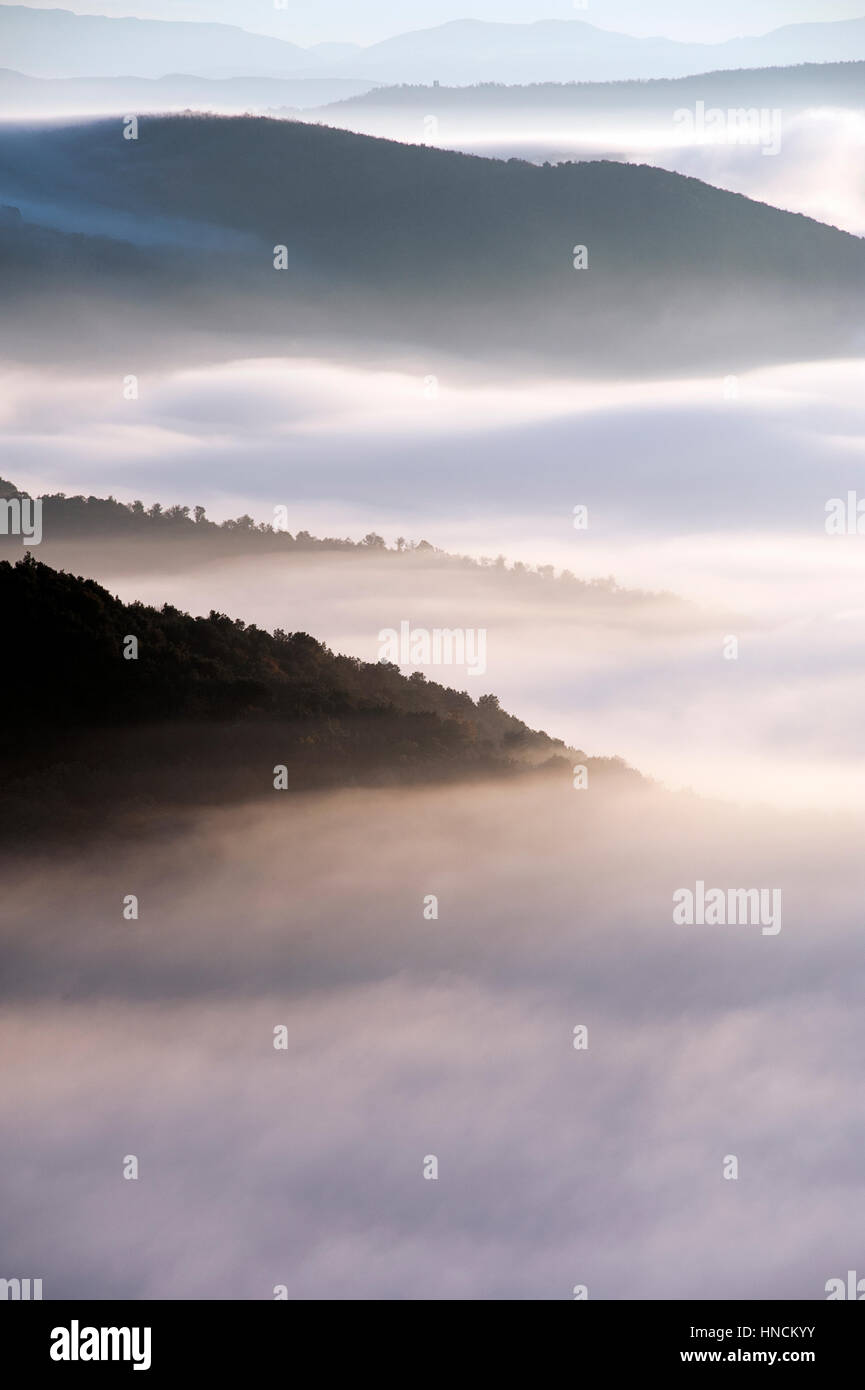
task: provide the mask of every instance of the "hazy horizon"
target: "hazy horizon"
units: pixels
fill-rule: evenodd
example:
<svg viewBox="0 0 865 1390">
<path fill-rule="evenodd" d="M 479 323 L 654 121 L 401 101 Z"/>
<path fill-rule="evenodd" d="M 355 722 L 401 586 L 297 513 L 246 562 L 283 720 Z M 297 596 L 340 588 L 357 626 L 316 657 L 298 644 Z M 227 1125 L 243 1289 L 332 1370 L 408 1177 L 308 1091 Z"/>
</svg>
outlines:
<svg viewBox="0 0 865 1390">
<path fill-rule="evenodd" d="M 650 18 L 638 0 L 591 0 L 585 5 L 575 5 L 572 0 L 551 0 L 542 14 L 527 0 L 434 0 L 421 11 L 394 0 L 371 0 L 360 9 L 344 0 L 291 0 L 290 7 L 274 5 L 273 0 L 147 0 L 78 0 L 76 4 L 50 6 L 42 0 L 17 0 L 21 6 L 36 9 L 65 8 L 81 14 L 230 24 L 304 45 L 325 42 L 375 43 L 398 34 L 465 19 L 502 23 L 529 23 L 547 19 L 584 21 L 600 28 L 648 36 L 658 35 L 690 42 L 718 42 L 744 34 L 760 34 L 784 24 L 858 18 L 865 14 L 860 0 L 732 0 L 722 12 L 700 13 L 684 0 L 664 0 L 653 6 Z"/>
</svg>

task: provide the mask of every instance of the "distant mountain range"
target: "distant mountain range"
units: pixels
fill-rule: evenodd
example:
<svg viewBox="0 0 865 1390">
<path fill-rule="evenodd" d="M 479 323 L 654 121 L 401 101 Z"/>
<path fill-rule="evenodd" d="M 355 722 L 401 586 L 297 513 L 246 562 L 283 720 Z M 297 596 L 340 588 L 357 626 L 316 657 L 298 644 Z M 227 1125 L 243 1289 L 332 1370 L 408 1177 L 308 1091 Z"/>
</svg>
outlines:
<svg viewBox="0 0 865 1390">
<path fill-rule="evenodd" d="M 498 132 L 507 121 L 523 136 L 555 119 L 602 118 L 605 131 L 619 124 L 633 128 L 634 118 L 670 120 L 674 110 L 701 102 L 726 108 L 781 108 L 785 120 L 805 109 L 820 107 L 865 109 L 865 62 L 847 61 L 713 72 L 690 77 L 604 82 L 537 83 L 519 86 L 490 83 L 461 86 L 405 84 L 373 87 L 364 79 L 315 77 L 287 78 L 254 77 L 206 78 L 183 73 L 159 78 L 39 78 L 0 68 L 0 119 L 29 116 L 124 114 L 191 110 L 221 114 L 296 114 L 367 133 L 420 142 L 429 138 L 424 122 L 429 115 L 463 124 L 476 122 L 487 132 L 491 117 Z"/>
<path fill-rule="evenodd" d="M 540 83 L 516 87 L 490 83 L 463 87 L 400 85 L 370 90 L 307 112 L 305 117 L 370 134 L 423 141 L 425 120 L 431 115 L 441 121 L 442 139 L 455 129 L 502 133 L 503 128 L 524 135 L 540 130 L 561 129 L 580 118 L 602 123 L 604 133 L 619 125 L 633 131 L 635 120 L 664 122 L 673 135 L 672 113 L 682 108 L 694 109 L 697 102 L 726 110 L 767 107 L 780 110 L 785 121 L 805 110 L 820 108 L 865 110 L 865 62 L 850 61 L 838 63 L 810 63 L 797 66 L 718 71 L 691 77 L 599 83 Z"/>
<path fill-rule="evenodd" d="M 840 61 L 865 58 L 865 19 L 788 26 L 755 38 L 742 38 L 715 44 L 687 44 L 663 38 L 638 38 L 602 29 L 579 20 L 550 20 L 524 25 L 465 20 L 398 36 L 362 50 L 344 62 L 356 76 L 383 82 L 438 82 L 458 85 L 489 81 L 520 84 L 550 81 L 598 81 L 680 76 L 725 68 L 778 66 L 810 61 Z"/>
<path fill-rule="evenodd" d="M 34 77 L 0 68 L 0 120 L 30 116 L 119 114 L 180 111 L 189 109 L 225 113 L 264 113 L 270 110 L 295 111 L 337 103 L 356 94 L 370 91 L 369 82 L 345 78 L 283 78 L 255 77 L 207 78 L 184 74 L 153 78 L 123 77 L 61 78 Z"/>
<path fill-rule="evenodd" d="M 318 351 L 337 345 L 353 353 L 409 347 L 490 361 L 504 359 L 543 371 L 576 365 L 587 371 L 719 366 L 740 371 L 748 363 L 861 351 L 865 300 L 865 240 L 663 170 L 601 161 L 540 167 L 394 143 L 298 122 L 249 118 L 165 116 L 143 120 L 137 141 L 124 141 L 116 121 L 65 127 L 5 128 L 0 139 L 0 177 L 9 208 L 0 212 L 3 309 L 23 353 L 115 354 L 175 351 L 191 334 L 208 333 L 243 350 Z M 575 268 L 575 247 L 585 247 L 585 268 Z M 286 269 L 274 269 L 274 248 L 280 246 Z"/>
<path fill-rule="evenodd" d="M 5 67 L 34 77 L 159 77 L 179 73 L 210 77 L 250 76 L 351 78 L 372 84 L 411 82 L 459 85 L 487 81 L 514 83 L 581 80 L 594 81 L 679 76 L 725 68 L 777 66 L 817 61 L 832 62 L 865 58 L 865 19 L 789 25 L 764 35 L 712 44 L 683 43 L 663 38 L 637 38 L 597 27 L 580 20 L 545 20 L 530 24 L 500 24 L 467 19 L 400 35 L 372 45 L 326 44 L 307 48 L 228 25 L 78 15 L 65 10 L 0 5 L 0 49 Z"/>
<path fill-rule="evenodd" d="M 127 76 L 158 77 L 180 72 L 211 76 L 277 75 L 312 76 L 318 62 L 299 46 L 229 25 L 81 15 L 62 9 L 40 9 L 5 4 L 0 9 L 0 50 L 4 66 L 32 76 L 49 77 Z"/>
</svg>

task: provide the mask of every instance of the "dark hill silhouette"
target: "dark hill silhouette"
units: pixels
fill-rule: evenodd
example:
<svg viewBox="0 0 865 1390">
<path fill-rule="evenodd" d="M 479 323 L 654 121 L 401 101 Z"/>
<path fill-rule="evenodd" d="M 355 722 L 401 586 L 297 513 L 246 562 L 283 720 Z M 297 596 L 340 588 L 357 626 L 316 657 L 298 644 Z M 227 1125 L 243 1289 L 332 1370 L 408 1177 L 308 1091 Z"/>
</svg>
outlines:
<svg viewBox="0 0 865 1390">
<path fill-rule="evenodd" d="M 191 804 L 209 804 L 275 795 L 274 768 L 285 766 L 290 790 L 510 775 L 544 765 L 566 777 L 572 750 L 502 710 L 493 694 L 478 699 L 427 680 L 418 672 L 407 678 L 392 663 L 368 663 L 333 653 L 306 633 L 267 632 L 219 613 L 196 619 L 168 605 L 158 610 L 136 603 L 126 605 L 95 582 L 51 569 L 28 555 L 14 565 L 0 561 L 0 603 L 9 650 L 15 652 L 16 678 L 0 686 L 0 824 L 8 833 L 66 834 L 111 822 L 120 812 L 159 816 Z M 579 757 L 609 777 L 636 777 L 615 760 L 589 760 Z M 138 659 L 123 656 L 129 637 L 138 639 Z"/>
<path fill-rule="evenodd" d="M 296 122 L 189 116 L 146 119 L 137 141 L 123 141 L 117 121 L 50 129 L 4 131 L 0 143 L 4 198 L 22 211 L 23 224 L 0 229 L 4 308 L 22 343 L 42 358 L 53 351 L 97 355 L 162 346 L 174 335 L 204 332 L 287 352 L 339 344 L 356 352 L 395 343 L 495 360 L 505 355 L 544 370 L 570 364 L 585 370 L 681 368 L 850 352 L 860 340 L 865 278 L 865 241 L 812 221 L 653 167 L 597 162 L 538 167 L 410 146 Z M 588 247 L 588 270 L 573 268 L 573 246 Z M 288 247 L 288 269 L 273 269 L 273 247 Z"/>
<path fill-rule="evenodd" d="M 8 740 L 13 729 L 40 727 L 63 729 L 116 726 L 171 719 L 307 719 L 358 714 L 430 718 L 430 728 L 447 740 L 453 731 L 443 721 L 462 718 L 471 722 L 469 740 L 495 753 L 517 739 L 549 753 L 564 747 L 501 711 L 493 696 L 476 703 L 468 695 L 417 677 L 406 679 L 392 663 L 365 663 L 355 658 L 335 655 L 306 633 L 268 632 L 212 611 L 208 618 L 195 618 L 167 605 L 159 611 L 138 603 L 126 605 L 95 582 L 52 569 L 29 554 L 16 563 L 0 562 L 0 596 L 5 628 L 19 668 L 15 682 L 4 682 L 0 691 L 3 737 Z M 136 636 L 139 646 L 138 659 L 123 659 L 125 636 Z"/>
</svg>

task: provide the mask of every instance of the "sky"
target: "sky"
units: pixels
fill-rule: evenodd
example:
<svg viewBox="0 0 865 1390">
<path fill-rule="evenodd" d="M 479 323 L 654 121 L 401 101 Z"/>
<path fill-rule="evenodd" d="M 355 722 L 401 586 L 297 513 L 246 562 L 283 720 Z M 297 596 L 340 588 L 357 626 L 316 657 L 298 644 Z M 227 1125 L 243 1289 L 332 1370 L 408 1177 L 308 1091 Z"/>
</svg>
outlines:
<svg viewBox="0 0 865 1390">
<path fill-rule="evenodd" d="M 283 6 L 275 0 L 92 0 L 54 6 L 81 13 L 236 24 L 255 32 L 266 33 L 303 45 L 324 42 L 373 43 L 399 33 L 428 28 L 464 17 L 497 22 L 530 23 L 539 19 L 584 20 L 602 28 L 640 35 L 659 35 L 684 41 L 718 41 L 746 34 L 758 34 L 789 23 L 837 20 L 861 17 L 865 11 L 865 0 L 730 0 L 722 6 L 689 0 L 661 0 L 647 7 L 643 0 L 566 0 L 546 0 L 540 9 L 535 0 L 424 0 L 423 4 L 394 0 L 287 0 Z M 30 8 L 45 9 L 53 6 L 23 1 Z"/>
</svg>

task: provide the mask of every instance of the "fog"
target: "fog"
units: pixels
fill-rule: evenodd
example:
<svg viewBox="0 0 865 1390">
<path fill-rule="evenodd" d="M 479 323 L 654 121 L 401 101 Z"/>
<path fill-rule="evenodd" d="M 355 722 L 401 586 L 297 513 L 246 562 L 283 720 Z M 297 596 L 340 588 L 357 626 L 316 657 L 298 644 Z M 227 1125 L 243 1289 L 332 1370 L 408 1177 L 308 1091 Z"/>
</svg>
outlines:
<svg viewBox="0 0 865 1390">
<path fill-rule="evenodd" d="M 415 628 L 455 628 L 486 633 L 484 670 L 474 674 L 465 666 L 424 668 L 428 677 L 476 696 L 491 690 L 526 722 L 597 756 L 619 756 L 662 782 L 740 801 L 799 806 L 862 806 L 865 690 L 860 659 L 865 613 L 860 603 L 846 612 L 811 609 L 785 616 L 645 599 L 626 591 L 612 600 L 595 592 L 557 593 L 554 581 L 539 583 L 534 593 L 489 572 L 445 574 L 435 566 L 379 565 L 363 556 L 227 561 L 162 571 L 124 570 L 117 560 L 75 565 L 73 551 L 67 566 L 96 574 L 126 601 L 169 602 L 194 612 L 226 611 L 270 629 L 278 626 L 315 633 L 333 649 L 375 662 L 384 652 L 380 634 L 407 621 Z M 739 643 L 736 658 L 725 656 L 730 635 Z M 814 713 L 832 709 L 831 720 Z"/>
<path fill-rule="evenodd" d="M 0 1153 L 8 1188 L 0 1229 L 7 1266 L 45 1279 L 45 1298 L 271 1298 L 276 1284 L 295 1298 L 569 1298 L 578 1283 L 594 1298 L 822 1298 L 826 1280 L 854 1266 L 863 1231 L 860 1117 L 862 825 L 833 818 L 745 817 L 693 801 L 605 791 L 602 779 L 584 792 L 545 784 L 283 798 L 199 818 L 76 858 L 5 866 L 7 982 L 1 1045 L 15 1060 L 3 1091 Z M 768 936 L 757 925 L 673 926 L 672 893 L 696 882 L 783 890 L 783 929 Z M 122 920 L 122 898 L 139 895 L 140 920 Z M 139 1159 L 138 1181 L 121 1176 L 128 1155 Z M 438 896 L 438 920 L 422 916 L 427 894 Z M 739 1159 L 738 1181 L 721 1176 L 729 1155 Z M 422 1177 L 427 1157 L 438 1157 L 438 1181 Z M 573 1048 L 576 1026 L 588 1028 L 588 1049 Z M 274 1049 L 274 1028 L 286 1026 L 287 1049 Z"/>
<path fill-rule="evenodd" d="M 245 513 L 270 524 L 282 505 L 292 534 L 423 539 L 448 551 L 570 570 L 584 581 L 611 575 L 629 592 L 566 588 L 553 579 L 521 579 L 495 567 L 444 567 L 432 558 L 352 552 L 224 553 L 196 543 L 56 539 L 48 528 L 38 552 L 45 562 L 95 577 L 121 596 L 206 614 L 213 608 L 267 628 L 308 631 L 336 650 L 374 661 L 381 655 L 380 631 L 401 624 L 486 631 L 486 671 L 430 668 L 426 675 L 478 695 L 490 691 L 529 724 L 599 756 L 618 755 L 659 781 L 740 802 L 862 807 L 863 773 L 862 587 L 865 565 L 861 536 L 826 534 L 826 503 L 857 488 L 862 437 L 862 362 L 811 364 L 740 374 L 732 385 L 716 378 L 647 382 L 521 381 L 466 375 L 453 362 L 440 365 L 433 396 L 423 370 L 376 372 L 336 363 L 270 359 L 141 377 L 138 401 L 123 401 L 118 378 L 9 371 L 2 381 L 7 474 L 34 493 L 61 490 L 207 507 L 214 520 Z M 578 504 L 588 507 L 587 529 L 573 527 Z M 671 593 L 672 600 L 645 601 L 645 593 Z M 23 553 L 20 543 L 6 542 L 5 556 Z"/>
</svg>

